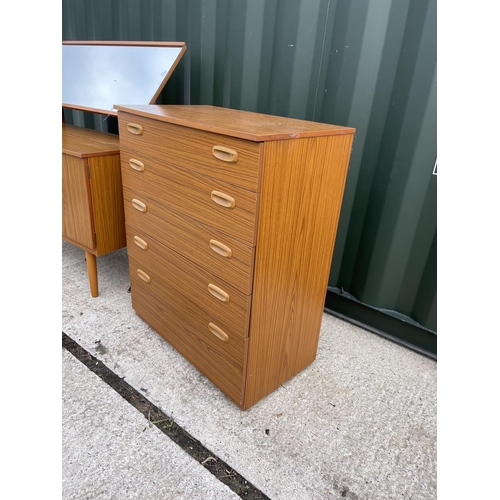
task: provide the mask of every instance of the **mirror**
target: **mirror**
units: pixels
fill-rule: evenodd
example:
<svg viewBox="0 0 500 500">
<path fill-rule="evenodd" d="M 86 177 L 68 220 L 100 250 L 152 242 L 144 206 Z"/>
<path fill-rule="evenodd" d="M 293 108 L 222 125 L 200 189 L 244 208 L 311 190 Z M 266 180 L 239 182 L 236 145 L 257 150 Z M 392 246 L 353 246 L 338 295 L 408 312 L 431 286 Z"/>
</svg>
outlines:
<svg viewBox="0 0 500 500">
<path fill-rule="evenodd" d="M 116 116 L 113 105 L 153 104 L 186 50 L 185 42 L 102 42 L 82 41 L 80 42 L 63 42 L 62 49 L 62 106 L 69 108 Z"/>
</svg>

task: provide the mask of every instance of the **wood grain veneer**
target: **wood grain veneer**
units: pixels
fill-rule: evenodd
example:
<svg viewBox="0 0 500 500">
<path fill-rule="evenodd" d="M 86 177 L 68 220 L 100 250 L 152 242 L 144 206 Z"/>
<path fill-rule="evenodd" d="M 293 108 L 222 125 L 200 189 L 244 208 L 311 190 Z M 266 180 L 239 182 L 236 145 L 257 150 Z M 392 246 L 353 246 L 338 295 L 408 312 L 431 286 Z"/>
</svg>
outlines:
<svg viewBox="0 0 500 500">
<path fill-rule="evenodd" d="M 196 309 L 201 309 L 211 316 L 213 321 L 223 328 L 229 335 L 238 335 L 244 338 L 248 336 L 248 328 L 250 304 L 250 297 L 206 270 L 200 267 L 174 250 L 168 249 L 151 237 L 134 228 L 127 227 L 128 238 L 127 245 L 129 257 L 140 263 L 140 267 L 154 280 L 161 279 L 168 284 L 170 292 L 188 295 L 191 302 L 196 305 Z M 228 302 L 223 302 L 210 293 L 209 288 L 210 283 L 227 294 Z M 140 248 L 134 241 L 134 236 L 138 236 L 149 245 L 147 249 Z M 163 273 L 164 269 L 169 269 L 169 273 Z"/>
<path fill-rule="evenodd" d="M 128 163 L 122 162 L 122 180 L 124 188 L 132 190 L 140 201 L 142 197 L 148 197 L 162 204 L 167 208 L 184 213 L 248 245 L 254 245 L 256 224 L 255 225 L 258 203 L 258 194 L 227 183 L 214 178 L 210 178 L 188 170 L 153 158 L 143 152 L 140 157 L 150 165 L 149 169 L 139 174 L 130 170 Z M 213 201 L 211 195 L 213 191 L 224 193 L 235 199 L 235 208 L 227 208 L 219 205 Z"/>
<path fill-rule="evenodd" d="M 166 274 L 161 274 L 152 278 L 151 283 L 146 283 L 137 276 L 137 269 L 141 269 L 141 263 L 130 258 L 129 263 L 131 272 L 132 304 L 137 313 L 141 317 L 176 349 L 223 391 L 237 404 L 241 404 L 242 398 L 247 339 L 237 335 L 229 335 L 229 342 L 223 342 L 210 332 L 208 326 L 212 319 L 203 309 L 199 309 L 196 302 L 190 299 L 189 294 L 178 290 L 174 292 L 170 286 L 165 280 Z"/>
<path fill-rule="evenodd" d="M 260 144 L 222 135 L 192 129 L 133 115 L 125 115 L 122 119 L 140 126 L 144 132 L 140 135 L 126 134 L 121 138 L 122 156 L 122 161 L 127 162 L 133 157 L 133 151 L 139 149 L 159 159 L 238 186 L 254 191 L 259 192 L 259 178 Z M 222 161 L 213 155 L 213 146 L 220 146 L 237 152 L 237 161 L 233 163 Z M 144 169 L 154 168 L 154 164 L 150 166 L 147 161 Z"/>
<path fill-rule="evenodd" d="M 84 247 L 90 249 L 94 249 L 94 227 L 89 196 L 89 184 L 86 166 L 80 159 L 64 154 L 62 154 L 62 232 L 63 238 L 77 242 Z"/>
<path fill-rule="evenodd" d="M 80 158 L 95 156 L 119 155 L 120 151 L 120 142 L 117 135 L 105 133 L 95 130 L 67 124 L 62 124 L 62 153 L 75 157 Z"/>
<path fill-rule="evenodd" d="M 117 106 L 122 156 L 122 172 L 131 264 L 132 304 L 136 312 L 237 404 L 243 409 L 247 409 L 311 363 L 316 355 L 325 296 L 350 154 L 355 129 L 207 106 Z M 234 286 L 247 302 L 243 308 L 247 325 L 245 342 L 230 350 L 226 343 L 243 337 L 230 329 L 243 318 L 236 313 L 226 313 L 223 302 L 215 309 L 196 291 L 203 289 L 192 280 L 206 284 L 205 272 L 217 278 L 215 300 L 226 299 L 226 284 Z M 228 248 L 239 241 L 242 248 L 233 247 L 238 258 L 232 264 L 209 253 L 206 244 L 212 233 L 221 235 Z M 209 195 L 214 189 L 234 198 L 235 208 L 215 207 Z M 131 249 L 130 241 L 137 232 L 142 246 L 153 240 L 153 260 L 144 255 L 151 250 Z M 229 156 L 220 155 L 222 160 L 210 153 L 215 141 L 222 147 L 230 148 Z M 248 159 L 243 174 L 238 163 L 242 157 Z M 148 284 L 136 274 L 138 269 L 146 273 Z M 228 158 L 236 162 L 222 162 Z"/>
<path fill-rule="evenodd" d="M 121 176 L 120 153 L 118 136 L 71 125 L 62 124 L 62 238 L 67 241 L 85 250 L 90 288 L 92 297 L 98 296 L 98 286 L 96 257 L 123 248 L 126 244 L 125 224 Z"/>
<path fill-rule="evenodd" d="M 88 159 L 90 174 L 90 180 L 96 237 L 96 255 L 100 256 L 126 246 L 125 223 L 121 180 L 120 155 L 112 155 L 108 157 L 98 156 Z"/>
<path fill-rule="evenodd" d="M 307 366 L 315 359 L 333 249 L 353 136 L 345 135 L 265 143 L 264 164 L 274 167 L 264 169 L 255 263 L 251 326 L 244 409 L 249 407 Z"/>
<path fill-rule="evenodd" d="M 251 294 L 253 275 L 254 247 L 246 245 L 235 239 L 209 226 L 178 212 L 165 208 L 162 203 L 154 201 L 145 195 L 140 196 L 148 208 L 147 213 L 142 213 L 133 208 L 132 201 L 136 195 L 125 187 L 123 191 L 125 211 L 125 218 L 128 225 L 149 235 L 153 235 L 161 243 L 187 256 L 195 263 L 207 269 L 247 295 Z M 212 240 L 225 246 L 230 249 L 230 257 L 222 255 L 212 248 L 210 244 Z"/>
<path fill-rule="evenodd" d="M 353 128 L 269 115 L 204 105 L 161 105 L 153 107 L 149 105 L 123 106 L 118 105 L 114 108 L 138 116 L 156 119 L 161 122 L 176 124 L 185 127 L 258 142 L 287 139 L 333 135 L 351 135 L 355 132 Z"/>
</svg>

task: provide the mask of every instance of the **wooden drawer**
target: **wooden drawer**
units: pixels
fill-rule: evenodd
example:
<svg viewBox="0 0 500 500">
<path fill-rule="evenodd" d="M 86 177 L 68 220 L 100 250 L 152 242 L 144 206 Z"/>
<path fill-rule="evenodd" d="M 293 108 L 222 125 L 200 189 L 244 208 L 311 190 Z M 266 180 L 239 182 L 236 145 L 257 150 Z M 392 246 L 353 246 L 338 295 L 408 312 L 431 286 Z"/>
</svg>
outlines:
<svg viewBox="0 0 500 500">
<path fill-rule="evenodd" d="M 124 113 L 119 113 L 119 126 L 121 147 L 128 150 L 123 157 L 126 162 L 133 158 L 141 161 L 142 153 L 148 153 L 159 159 L 169 162 L 256 192 L 260 191 L 259 182 L 260 143 L 253 142 L 157 121 Z"/>
<path fill-rule="evenodd" d="M 160 161 L 147 157 L 150 168 L 140 173 L 130 168 L 129 163 L 122 159 L 122 178 L 123 186 L 134 194 L 139 203 L 135 203 L 134 207 L 147 211 L 147 205 L 143 208 L 141 197 L 148 198 L 169 209 L 182 213 L 214 228 L 250 246 L 255 246 L 255 238 L 256 218 L 259 196 L 258 194 Z"/>
<path fill-rule="evenodd" d="M 196 300 L 183 294 L 176 294 L 167 283 L 161 279 L 152 278 L 150 283 L 147 283 L 137 275 L 137 269 L 142 269 L 142 265 L 131 258 L 129 260 L 131 276 L 132 296 L 132 305 L 138 315 L 166 340 L 200 371 L 236 403 L 241 405 L 247 345 L 248 340 L 238 335 L 229 335 L 227 341 L 223 341 L 211 332 L 208 325 L 212 322 L 212 317 L 199 308 Z"/>
<path fill-rule="evenodd" d="M 153 238 L 127 225 L 127 250 L 129 257 L 138 262 L 142 270 L 150 277 L 151 283 L 158 281 L 162 282 L 167 292 L 165 299 L 171 300 L 173 296 L 179 297 L 184 296 L 186 301 L 197 305 L 196 308 L 204 311 L 211 321 L 219 325 L 228 335 L 246 337 L 248 333 L 249 316 L 251 296 L 244 294 L 231 285 L 168 248 L 160 244 Z M 131 273 L 136 271 L 131 268 Z"/>
<path fill-rule="evenodd" d="M 133 207 L 132 200 L 137 197 L 131 191 L 124 187 L 125 219 L 128 225 L 153 237 L 159 242 L 171 248 L 235 287 L 246 295 L 251 294 L 253 271 L 254 247 L 249 247 L 241 242 L 195 220 L 163 207 L 163 204 L 156 202 L 145 196 L 141 196 L 141 200 L 147 205 L 147 212 L 141 212 Z"/>
</svg>

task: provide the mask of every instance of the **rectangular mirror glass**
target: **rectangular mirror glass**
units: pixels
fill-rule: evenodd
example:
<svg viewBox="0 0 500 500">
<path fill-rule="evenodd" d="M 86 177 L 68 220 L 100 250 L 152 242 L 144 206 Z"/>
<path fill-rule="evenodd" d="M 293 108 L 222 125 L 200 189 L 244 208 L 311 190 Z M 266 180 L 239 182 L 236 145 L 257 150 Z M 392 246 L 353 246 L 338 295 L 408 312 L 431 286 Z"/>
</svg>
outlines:
<svg viewBox="0 0 500 500">
<path fill-rule="evenodd" d="M 187 48 L 184 42 L 87 42 L 63 42 L 62 49 L 62 106 L 69 108 L 99 113 L 116 115 L 114 104 L 128 105 L 137 104 L 153 104 Z"/>
</svg>

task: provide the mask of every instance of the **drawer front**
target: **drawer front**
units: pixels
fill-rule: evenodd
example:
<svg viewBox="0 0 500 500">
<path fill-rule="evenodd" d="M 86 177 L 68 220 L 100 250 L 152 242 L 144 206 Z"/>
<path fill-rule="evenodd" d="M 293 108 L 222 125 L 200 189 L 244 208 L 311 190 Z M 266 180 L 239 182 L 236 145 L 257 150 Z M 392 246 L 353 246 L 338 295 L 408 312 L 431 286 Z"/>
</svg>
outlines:
<svg viewBox="0 0 500 500">
<path fill-rule="evenodd" d="M 208 225 L 250 246 L 255 246 L 256 217 L 259 198 L 258 194 L 231 185 L 157 160 L 149 159 L 150 169 L 140 172 L 134 170 L 130 167 L 129 163 L 122 159 L 122 181 L 124 188 L 133 192 L 139 202 L 134 205 L 136 209 L 148 212 L 148 207 L 142 205 L 146 203 L 141 200 L 141 196 L 147 197 L 168 209 L 177 211 Z"/>
<path fill-rule="evenodd" d="M 118 116 L 121 147 L 138 153 L 148 153 L 157 158 L 256 192 L 259 192 L 259 178 L 260 144 L 253 142 L 167 123 L 119 112 Z M 131 157 L 125 156 L 125 162 L 136 157 L 132 153 Z"/>
<path fill-rule="evenodd" d="M 210 331 L 209 324 L 213 328 L 218 326 L 204 311 L 199 309 L 196 300 L 176 293 L 163 281 L 152 276 L 150 284 L 138 276 L 137 269 L 143 270 L 141 265 L 132 258 L 129 261 L 130 265 L 132 294 L 132 305 L 137 314 L 210 380 L 237 404 L 242 404 L 242 396 L 247 343 L 247 339 L 237 335 L 228 335 L 227 339 L 222 339 Z"/>
<path fill-rule="evenodd" d="M 244 294 L 224 281 L 168 248 L 160 244 L 153 238 L 127 225 L 127 251 L 129 257 L 140 264 L 142 270 L 150 277 L 151 283 L 159 281 L 168 292 L 168 296 L 183 297 L 186 302 L 196 304 L 196 308 L 192 313 L 198 309 L 203 310 L 209 320 L 220 326 L 228 335 L 246 337 L 248 333 L 249 316 L 251 296 Z"/>
<path fill-rule="evenodd" d="M 157 241 L 181 254 L 238 289 L 245 294 L 251 294 L 253 270 L 254 247 L 250 247 L 212 228 L 171 210 L 165 209 L 162 204 L 156 202 L 145 196 L 140 196 L 147 208 L 147 212 L 142 212 L 133 207 L 132 200 L 137 198 L 131 191 L 124 187 L 125 218 L 128 225 L 154 237 Z"/>
</svg>

